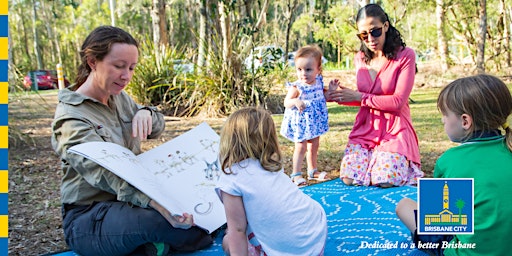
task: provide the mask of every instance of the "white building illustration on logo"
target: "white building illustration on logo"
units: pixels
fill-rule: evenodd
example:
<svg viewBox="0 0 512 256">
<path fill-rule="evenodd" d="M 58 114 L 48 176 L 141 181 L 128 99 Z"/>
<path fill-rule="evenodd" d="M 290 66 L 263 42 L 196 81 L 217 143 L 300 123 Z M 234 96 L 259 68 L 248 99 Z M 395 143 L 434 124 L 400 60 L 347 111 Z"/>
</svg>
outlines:
<svg viewBox="0 0 512 256">
<path fill-rule="evenodd" d="M 443 189 L 443 199 L 442 203 L 443 209 L 439 214 L 426 214 L 424 219 L 425 225 L 451 225 L 456 224 L 463 225 L 467 225 L 467 215 L 462 213 L 462 209 L 466 203 L 462 200 L 457 200 L 456 205 L 460 212 L 457 214 L 452 213 L 449 209 L 449 188 L 446 180 Z"/>
</svg>

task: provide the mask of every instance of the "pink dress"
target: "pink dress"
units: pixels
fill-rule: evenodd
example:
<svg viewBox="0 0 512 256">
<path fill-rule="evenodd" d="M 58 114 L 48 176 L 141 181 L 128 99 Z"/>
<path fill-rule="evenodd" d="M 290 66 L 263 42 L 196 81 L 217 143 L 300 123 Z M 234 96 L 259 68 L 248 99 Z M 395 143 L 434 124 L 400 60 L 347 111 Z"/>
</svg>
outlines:
<svg viewBox="0 0 512 256">
<path fill-rule="evenodd" d="M 356 185 L 376 185 L 380 183 L 388 183 L 395 185 L 415 184 L 418 177 L 422 177 L 418 139 L 412 124 L 408 100 L 413 87 L 416 69 L 415 62 L 415 52 L 407 47 L 401 51 L 397 53 L 396 59 L 388 60 L 382 67 L 376 76 L 375 81 L 372 80 L 366 64 L 363 59 L 364 55 L 361 51 L 355 55 L 355 59 L 357 88 L 362 94 L 361 102 L 357 102 L 346 104 L 360 106 L 353 128 L 350 134 L 347 148 L 341 165 L 340 176 L 354 179 Z"/>
</svg>

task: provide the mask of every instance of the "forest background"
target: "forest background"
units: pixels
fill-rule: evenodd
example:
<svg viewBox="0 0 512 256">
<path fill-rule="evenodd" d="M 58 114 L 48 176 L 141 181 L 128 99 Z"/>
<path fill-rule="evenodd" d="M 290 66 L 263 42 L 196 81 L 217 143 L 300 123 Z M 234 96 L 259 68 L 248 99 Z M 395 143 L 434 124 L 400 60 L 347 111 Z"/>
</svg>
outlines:
<svg viewBox="0 0 512 256">
<path fill-rule="evenodd" d="M 100 25 L 115 25 L 132 33 L 141 43 L 139 63 L 132 81 L 127 89 L 140 103 L 156 105 L 165 113 L 168 127 L 161 139 L 144 142 L 143 149 L 147 150 L 182 133 L 203 121 L 207 122 L 218 132 L 225 117 L 235 109 L 247 105 L 261 105 L 275 113 L 276 126 L 280 124 L 285 80 L 294 79 L 293 68 L 285 64 L 252 70 L 243 63 L 256 46 L 277 45 L 289 53 L 306 44 L 316 43 L 321 46 L 328 61 L 324 66 L 324 81 L 341 77 L 344 84 L 354 88 L 353 56 L 359 47 L 354 20 L 358 9 L 370 1 L 341 0 L 174 0 L 170 1 L 156 0 L 10 0 L 9 15 L 9 255 L 39 255 L 66 249 L 61 227 L 59 185 L 61 175 L 59 160 L 50 145 L 50 125 L 57 100 L 55 91 L 26 92 L 22 85 L 24 77 L 29 71 L 37 69 L 54 69 L 58 63 L 62 64 L 66 77 L 73 82 L 79 61 L 78 53 L 82 42 L 90 31 Z M 420 142 L 423 170 L 429 175 L 438 156 L 454 144 L 449 142 L 443 132 L 435 102 L 439 89 L 450 81 L 459 77 L 482 72 L 498 75 L 511 85 L 511 66 L 510 39 L 512 7 L 510 1 L 500 0 L 421 0 L 398 0 L 394 1 L 377 1 L 386 10 L 393 25 L 399 29 L 405 42 L 417 52 L 418 72 L 411 100 L 411 111 Z M 336 170 L 357 109 L 329 104 L 331 132 L 321 138 L 319 164 L 334 177 L 340 173 Z M 285 170 L 290 171 L 293 144 L 280 137 L 285 157 Z M 193 65 L 195 71 L 188 73 L 175 69 L 178 59 Z"/>
<path fill-rule="evenodd" d="M 48 1 L 26 0 L 12 0 L 10 4 L 9 21 L 11 32 L 9 39 L 10 89 L 15 91 L 21 88 L 21 82 L 28 71 L 36 69 L 54 69 L 58 63 L 63 65 L 64 75 L 73 82 L 79 61 L 78 53 L 85 36 L 97 26 L 110 24 L 121 27 L 133 34 L 142 44 L 140 62 L 128 90 L 140 103 L 158 105 L 165 113 L 181 116 L 192 116 L 201 113 L 212 116 L 229 114 L 233 109 L 241 106 L 265 104 L 275 84 L 281 84 L 291 76 L 287 64 L 253 71 L 242 64 L 256 46 L 273 45 L 283 48 L 285 55 L 304 45 L 314 43 L 321 46 L 329 62 L 326 69 L 352 69 L 352 57 L 359 47 L 359 40 L 356 36 L 355 17 L 358 9 L 371 1 L 365 0 L 224 0 L 60 0 Z M 511 65 L 510 40 L 512 5 L 504 0 L 397 0 L 393 1 L 377 1 L 387 12 L 392 23 L 402 34 L 406 43 L 416 51 L 419 61 L 433 61 L 440 66 L 444 75 L 450 76 L 449 68 L 459 64 L 470 65 L 469 73 L 482 72 L 498 73 Z M 195 65 L 193 74 L 181 73 L 174 69 L 177 60 L 184 60 Z"/>
</svg>

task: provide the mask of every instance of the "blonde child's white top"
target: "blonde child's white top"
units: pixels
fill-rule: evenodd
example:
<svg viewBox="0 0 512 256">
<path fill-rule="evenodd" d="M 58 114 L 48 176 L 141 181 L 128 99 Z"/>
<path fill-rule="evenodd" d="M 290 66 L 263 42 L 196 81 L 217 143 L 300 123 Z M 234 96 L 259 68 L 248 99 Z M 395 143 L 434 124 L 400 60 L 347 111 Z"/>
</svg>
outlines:
<svg viewBox="0 0 512 256">
<path fill-rule="evenodd" d="M 267 255 L 319 255 L 323 252 L 327 235 L 327 225 L 325 212 L 321 205 L 299 189 L 282 170 L 278 172 L 271 172 L 264 170 L 258 160 L 252 159 L 247 159 L 232 166 L 231 170 L 234 174 L 222 174 L 216 190 L 220 194 L 220 190 L 231 195 L 242 197 L 248 223 L 248 230 L 251 230 Z"/>
</svg>

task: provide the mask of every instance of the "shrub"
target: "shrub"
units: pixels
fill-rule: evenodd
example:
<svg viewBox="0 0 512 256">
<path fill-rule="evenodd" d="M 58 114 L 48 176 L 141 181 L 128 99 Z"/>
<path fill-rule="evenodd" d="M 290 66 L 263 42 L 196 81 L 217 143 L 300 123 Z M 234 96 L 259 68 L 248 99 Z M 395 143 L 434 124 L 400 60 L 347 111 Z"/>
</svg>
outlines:
<svg viewBox="0 0 512 256">
<path fill-rule="evenodd" d="M 224 116 L 239 108 L 246 106 L 262 106 L 267 107 L 269 92 L 277 86 L 282 86 L 290 73 L 286 66 L 278 65 L 273 68 L 259 69 L 251 73 L 243 64 L 243 56 L 234 51 L 229 61 L 224 60 L 218 50 L 211 47 L 208 53 L 208 63 L 206 67 L 194 67 L 194 73 L 186 73 L 175 70 L 174 61 L 178 59 L 183 59 L 178 50 L 162 47 L 158 50 L 158 54 L 155 54 L 154 46 L 149 39 L 141 44 L 141 57 L 135 71 L 135 75 L 126 90 L 141 104 L 149 104 L 158 106 L 164 114 L 175 116 L 195 116 L 199 114 L 211 117 Z"/>
<path fill-rule="evenodd" d="M 141 56 L 135 70 L 135 74 L 127 88 L 127 90 L 139 103 L 147 105 L 149 104 L 159 106 L 164 112 L 168 112 L 180 107 L 182 94 L 186 89 L 193 74 L 185 74 L 175 69 L 175 60 L 184 58 L 180 55 L 178 50 L 165 47 L 159 47 L 158 52 L 154 49 L 156 48 L 150 40 L 146 40 L 141 43 Z"/>
</svg>

